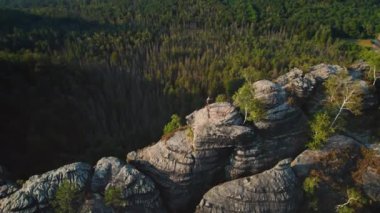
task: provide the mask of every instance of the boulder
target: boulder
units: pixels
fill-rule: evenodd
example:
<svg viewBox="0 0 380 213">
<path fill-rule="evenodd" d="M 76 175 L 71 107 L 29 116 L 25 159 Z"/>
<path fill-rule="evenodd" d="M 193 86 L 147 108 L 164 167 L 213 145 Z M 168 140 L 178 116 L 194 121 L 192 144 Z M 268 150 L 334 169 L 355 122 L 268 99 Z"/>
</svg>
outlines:
<svg viewBox="0 0 380 213">
<path fill-rule="evenodd" d="M 230 181 L 217 186 L 207 192 L 197 207 L 196 212 L 200 213 L 207 212 L 289 212 L 296 212 L 301 196 L 300 185 L 294 173 L 290 167 L 290 160 L 286 159 L 279 162 L 274 168 L 255 175 Z"/>
<path fill-rule="evenodd" d="M 290 97 L 298 98 L 299 99 L 303 99 L 309 97 L 315 87 L 316 81 L 312 75 L 304 75 L 302 70 L 298 69 L 299 68 L 294 68 L 287 73 L 277 78 L 275 81 L 277 83 L 286 91 Z"/>
<path fill-rule="evenodd" d="M 120 170 L 125 164 L 126 163 L 114 157 L 102 157 L 96 164 L 94 168 L 94 173 L 92 177 L 91 186 L 91 188 L 92 192 L 97 193 L 104 193 L 104 190 L 107 185 L 110 181 L 110 180 L 114 179 L 117 174 L 118 174 Z"/>
<path fill-rule="evenodd" d="M 106 187 L 106 191 L 111 189 L 116 190 L 121 192 L 120 198 L 123 202 L 119 207 L 125 212 L 165 212 L 162 203 L 159 192 L 155 185 L 151 179 L 140 172 L 130 165 L 124 165 L 119 171 L 109 182 Z"/>
<path fill-rule="evenodd" d="M 334 75 L 342 71 L 344 68 L 341 67 L 337 65 L 319 64 L 320 65 L 316 65 L 310 68 L 309 72 L 304 76 L 307 78 L 311 78 L 315 79 L 317 83 L 320 83 L 324 81 L 330 77 L 332 75 Z"/>
<path fill-rule="evenodd" d="M 108 208 L 105 208 L 97 202 L 104 203 L 99 197 L 100 195 L 104 195 L 106 190 L 115 190 L 121 193 L 119 198 L 121 202 L 118 207 L 118 210 L 125 211 L 139 212 L 143 210 L 146 212 L 157 211 L 155 212 L 163 211 L 162 203 L 159 192 L 152 180 L 137 170 L 132 166 L 114 157 L 102 157 L 97 163 L 94 168 L 94 174 L 92 178 L 91 188 L 93 193 L 92 197 L 86 201 L 85 209 L 101 209 L 98 211 L 108 211 Z"/>
<path fill-rule="evenodd" d="M 336 177 L 341 176 L 351 170 L 355 164 L 356 159 L 360 156 L 360 148 L 363 147 L 360 143 L 349 137 L 341 135 L 334 135 L 327 140 L 327 144 L 320 150 L 312 150 L 308 149 L 303 152 L 294 159 L 291 165 L 296 174 L 299 178 L 303 179 L 309 176 L 311 170 L 317 170 L 322 171 L 328 174 Z"/>
<path fill-rule="evenodd" d="M 80 190 L 84 190 L 90 179 L 91 171 L 91 166 L 85 163 L 74 163 L 62 167 L 58 169 L 47 172 L 41 175 L 36 175 L 29 178 L 23 185 L 20 189 L 4 199 L 0 200 L 0 208 L 4 212 L 37 212 L 49 207 L 49 202 L 54 198 L 57 188 L 65 181 L 69 182 L 76 185 Z"/>
<path fill-rule="evenodd" d="M 135 166 L 139 170 L 151 177 L 157 184 L 162 194 L 164 201 L 171 211 L 191 211 L 199 201 L 203 193 L 220 181 L 224 180 L 224 169 L 229 161 L 229 157 L 234 147 L 240 144 L 249 143 L 254 136 L 252 128 L 242 126 L 243 121 L 237 109 L 228 103 L 217 103 L 209 105 L 187 116 L 188 127 L 180 129 L 174 133 L 165 136 L 157 143 L 151 146 L 138 151 L 129 153 L 127 157 L 129 162 Z"/>
<path fill-rule="evenodd" d="M 268 109 L 274 108 L 284 103 L 287 99 L 287 95 L 285 90 L 278 84 L 272 82 L 268 80 L 261 80 L 252 84 L 252 88 L 254 92 L 254 98 L 264 105 L 265 108 Z"/>
</svg>

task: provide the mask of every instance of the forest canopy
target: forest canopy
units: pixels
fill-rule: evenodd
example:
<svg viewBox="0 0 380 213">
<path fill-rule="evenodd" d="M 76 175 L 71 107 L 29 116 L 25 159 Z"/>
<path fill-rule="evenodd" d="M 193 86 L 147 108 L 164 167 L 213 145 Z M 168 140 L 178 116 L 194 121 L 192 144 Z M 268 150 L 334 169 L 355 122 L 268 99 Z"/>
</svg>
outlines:
<svg viewBox="0 0 380 213">
<path fill-rule="evenodd" d="M 305 70 L 310 66 L 321 62 L 347 65 L 359 59 L 362 48 L 352 41 L 357 39 L 374 38 L 380 31 L 380 2 L 376 0 L 250 0 L 48 0 L 0 0 L 0 62 L 1 112 L 2 121 L 0 138 L 5 148 L 1 149 L 1 162 L 7 162 L 9 168 L 25 168 L 18 175 L 25 176 L 75 160 L 93 161 L 104 155 L 122 156 L 128 151 L 142 147 L 158 139 L 162 132 L 162 128 L 170 119 L 170 115 L 176 113 L 182 117 L 194 109 L 203 105 L 206 97 L 221 94 L 230 99 L 243 83 L 247 72 L 262 78 L 273 78 L 296 66 Z"/>
</svg>

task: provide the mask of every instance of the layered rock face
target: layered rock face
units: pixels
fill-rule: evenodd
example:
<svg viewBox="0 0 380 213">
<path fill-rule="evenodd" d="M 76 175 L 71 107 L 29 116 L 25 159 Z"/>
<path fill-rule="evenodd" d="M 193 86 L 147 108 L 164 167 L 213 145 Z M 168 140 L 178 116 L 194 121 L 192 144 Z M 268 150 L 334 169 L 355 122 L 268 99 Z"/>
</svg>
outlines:
<svg viewBox="0 0 380 213">
<path fill-rule="evenodd" d="M 242 119 L 238 112 L 231 104 L 225 103 L 216 103 L 208 106 L 187 116 L 188 128 L 180 130 L 152 146 L 139 151 L 128 154 L 128 160 L 140 170 L 152 177 L 158 185 L 160 189 L 166 204 L 171 211 L 189 211 L 200 198 L 203 193 L 218 182 L 224 179 L 224 167 L 228 162 L 229 156 L 233 147 L 237 144 L 242 144 L 250 142 L 255 136 L 252 129 L 242 125 Z"/>
<path fill-rule="evenodd" d="M 290 167 L 290 159 L 282 160 L 273 168 L 256 175 L 230 181 L 217 186 L 213 188 L 204 195 L 203 198 L 197 207 L 196 212 L 202 213 L 205 212 L 216 212 L 221 213 L 226 212 L 280 212 L 296 212 L 301 196 L 300 185 L 294 173 Z"/>
<path fill-rule="evenodd" d="M 74 164 L 67 165 L 56 170 L 51 171 L 44 174 L 40 175 L 33 176 L 26 181 L 20 189 L 9 196 L 0 201 L 0 209 L 4 212 L 35 212 L 40 211 L 49 206 L 49 202 L 54 198 L 57 188 L 65 181 L 75 184 L 80 190 L 84 190 L 85 187 L 90 179 L 91 171 L 91 166 L 87 164 L 83 163 L 72 163 Z"/>
<path fill-rule="evenodd" d="M 231 158 L 231 163 L 227 168 L 227 173 L 232 180 L 243 176 L 255 174 L 273 166 L 280 160 L 285 158 L 294 157 L 304 149 L 307 138 L 307 121 L 305 115 L 298 107 L 290 105 L 287 101 L 287 93 L 280 85 L 266 80 L 255 82 L 252 86 L 255 92 L 255 98 L 265 105 L 266 113 L 263 119 L 255 123 L 259 137 L 249 143 L 241 144 L 236 147 Z"/>
<path fill-rule="evenodd" d="M 166 135 L 153 145 L 127 154 L 127 163 L 114 157 L 101 158 L 94 167 L 84 163 L 74 163 L 49 172 L 31 177 L 21 188 L 9 180 L 4 169 L 0 166 L 0 212 L 32 212 L 51 211 L 51 203 L 58 188 L 65 182 L 75 184 L 84 196 L 78 212 L 194 212 L 272 212 L 308 212 L 307 208 L 300 207 L 302 193 L 300 186 L 303 180 L 310 175 L 320 177 L 323 184 L 316 190 L 321 194 L 319 210 L 323 212 L 334 212 L 337 204 L 345 202 L 345 187 L 354 184 L 361 187 L 366 196 L 375 201 L 380 202 L 380 153 L 378 147 L 366 149 L 363 145 L 349 137 L 341 135 L 332 136 L 322 150 L 304 150 L 308 140 L 308 122 L 304 113 L 295 103 L 303 103 L 311 112 L 319 109 L 324 100 L 323 82 L 331 76 L 341 72 L 344 68 L 334 65 L 321 64 L 311 68 L 307 75 L 297 68 L 273 81 L 263 80 L 255 82 L 251 86 L 255 93 L 255 98 L 261 102 L 266 112 L 261 120 L 247 125 L 236 107 L 229 103 L 216 103 L 208 105 L 186 117 L 188 125 Z M 364 109 L 372 108 L 377 105 L 377 98 L 366 82 L 362 80 L 366 65 L 360 64 L 349 68 L 350 80 L 360 82 L 364 95 Z M 110 202 L 108 195 L 112 190 L 116 198 L 115 203 Z M 336 186 L 343 186 L 340 190 L 336 190 Z M 295 158 L 291 164 L 289 158 Z"/>
</svg>

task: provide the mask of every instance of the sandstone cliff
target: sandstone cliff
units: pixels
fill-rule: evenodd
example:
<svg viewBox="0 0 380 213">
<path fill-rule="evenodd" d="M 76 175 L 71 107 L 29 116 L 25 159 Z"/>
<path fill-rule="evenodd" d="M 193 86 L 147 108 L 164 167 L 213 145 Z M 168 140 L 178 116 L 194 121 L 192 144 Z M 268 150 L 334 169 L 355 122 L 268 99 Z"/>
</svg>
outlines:
<svg viewBox="0 0 380 213">
<path fill-rule="evenodd" d="M 326 146 L 320 150 L 306 150 L 305 145 L 309 140 L 307 113 L 318 110 L 324 98 L 322 87 L 325 80 L 343 70 L 340 66 L 323 64 L 312 67 L 306 74 L 297 68 L 273 81 L 261 80 L 250 85 L 255 91 L 255 98 L 263 104 L 265 115 L 261 120 L 250 124 L 244 122 L 238 108 L 229 103 L 213 103 L 186 116 L 187 125 L 169 134 L 163 136 L 157 143 L 139 150 L 128 153 L 126 162 L 111 156 L 100 159 L 94 167 L 84 163 L 74 163 L 30 178 L 22 185 L 11 182 L 4 168 L 0 167 L 0 212 L 38 212 L 51 210 L 56 191 L 65 182 L 73 183 L 85 195 L 78 205 L 78 211 L 83 212 L 273 212 L 285 212 L 308 211 L 303 198 L 302 185 L 305 178 L 311 175 L 318 175 L 324 184 L 317 193 L 326 193 L 325 197 L 321 199 L 321 209 L 325 212 L 333 212 L 337 204 L 344 202 L 344 187 L 354 185 L 360 187 L 368 198 L 375 202 L 380 202 L 380 159 L 379 150 L 374 146 L 360 143 L 353 138 L 342 135 L 336 135 L 330 138 Z M 363 66 L 357 66 L 349 69 L 352 81 L 360 81 L 365 94 L 364 109 L 373 109 L 378 103 L 378 98 L 363 79 Z M 118 190 L 118 206 L 107 205 L 106 195 L 109 190 Z"/>
</svg>

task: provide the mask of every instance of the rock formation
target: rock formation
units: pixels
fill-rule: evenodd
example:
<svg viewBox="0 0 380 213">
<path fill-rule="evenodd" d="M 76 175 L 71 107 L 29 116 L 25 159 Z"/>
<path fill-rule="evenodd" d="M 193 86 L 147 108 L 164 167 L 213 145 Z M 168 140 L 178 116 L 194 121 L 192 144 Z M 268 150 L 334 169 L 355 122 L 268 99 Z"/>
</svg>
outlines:
<svg viewBox="0 0 380 213">
<path fill-rule="evenodd" d="M 230 181 L 217 186 L 213 188 L 204 195 L 203 198 L 197 207 L 196 212 L 216 212 L 221 213 L 226 212 L 277 212 L 281 213 L 290 212 L 296 212 L 300 198 L 300 185 L 294 173 L 290 167 L 290 159 L 282 160 L 273 168 L 256 175 Z"/>
<path fill-rule="evenodd" d="M 266 113 L 263 119 L 254 123 L 257 128 L 257 134 L 261 137 L 257 137 L 249 143 L 238 145 L 235 149 L 231 158 L 231 163 L 227 168 L 227 173 L 231 179 L 254 174 L 273 167 L 277 162 L 285 158 L 294 157 L 303 150 L 307 141 L 307 121 L 305 115 L 298 107 L 291 105 L 287 102 L 287 93 L 280 85 L 266 80 L 255 82 L 252 86 L 255 92 L 255 98 L 265 105 Z"/>
<path fill-rule="evenodd" d="M 232 148 L 238 144 L 242 144 L 250 142 L 254 136 L 253 129 L 241 125 L 243 121 L 238 111 L 231 104 L 225 103 L 215 103 L 208 106 L 187 116 L 188 127 L 165 137 L 154 145 L 138 151 L 134 152 L 128 154 L 128 161 L 134 165 L 141 171 L 153 178 L 158 185 L 165 201 L 170 210 L 175 211 L 189 211 L 201 197 L 204 192 L 217 183 L 224 179 L 224 168 L 228 161 Z"/>
<path fill-rule="evenodd" d="M 20 187 L 8 179 L 5 170 L 0 166 L 0 212 L 26 212 L 50 211 L 51 203 L 59 186 L 64 182 L 75 184 L 84 195 L 78 212 L 191 212 L 195 211 L 200 212 L 296 212 L 300 207 L 300 212 L 308 211 L 301 199 L 302 195 L 300 186 L 306 177 L 313 176 L 319 177 L 323 183 L 316 192 L 321 194 L 319 210 L 323 212 L 335 211 L 335 205 L 345 202 L 346 188 L 353 185 L 360 187 L 365 195 L 373 201 L 380 202 L 380 148 L 367 148 L 348 136 L 336 135 L 330 138 L 321 150 L 305 150 L 305 145 L 308 141 L 308 122 L 303 110 L 310 112 L 320 109 L 324 100 L 323 83 L 331 76 L 344 70 L 341 66 L 321 64 L 313 67 L 305 73 L 296 68 L 272 81 L 262 80 L 250 85 L 257 100 L 261 102 L 265 112 L 263 118 L 252 123 L 245 123 L 238 109 L 229 103 L 219 103 L 209 104 L 187 116 L 187 125 L 163 136 L 156 144 L 127 154 L 127 163 L 114 157 L 102 157 L 94 167 L 84 163 L 73 163 L 40 175 L 33 176 Z M 361 63 L 349 68 L 350 80 L 359 82 L 363 91 L 364 109 L 373 109 L 378 103 L 377 97 L 363 77 L 367 66 Z M 110 202 L 108 195 L 113 191 L 116 195 L 116 203 Z M 290 165 L 290 158 L 295 158 Z"/>
<path fill-rule="evenodd" d="M 299 178 L 303 179 L 309 176 L 311 170 L 319 170 L 338 176 L 343 174 L 347 172 L 347 169 L 354 166 L 354 159 L 360 156 L 360 148 L 363 146 L 357 142 L 353 139 L 342 135 L 336 135 L 328 139 L 327 144 L 320 150 L 306 150 L 296 157 L 292 163 L 292 167 Z"/>
<path fill-rule="evenodd" d="M 163 208 L 159 192 L 152 180 L 137 170 L 132 166 L 114 157 L 104 157 L 97 162 L 91 184 L 92 193 L 97 193 L 104 194 L 106 190 L 111 189 L 119 190 L 121 193 L 120 198 L 124 203 L 119 207 L 125 211 L 132 211 L 137 212 L 143 210 L 147 212 L 158 212 L 163 211 Z M 97 195 L 94 195 L 95 200 L 100 200 Z"/>
<path fill-rule="evenodd" d="M 74 163 L 62 167 L 56 170 L 51 171 L 40 175 L 36 175 L 29 178 L 23 185 L 20 189 L 9 196 L 0 201 L 0 209 L 4 212 L 34 212 L 43 210 L 49 206 L 49 202 L 54 198 L 57 188 L 65 181 L 75 184 L 80 190 L 84 190 L 90 179 L 91 171 L 91 166 L 87 164 L 83 163 Z"/>
</svg>

